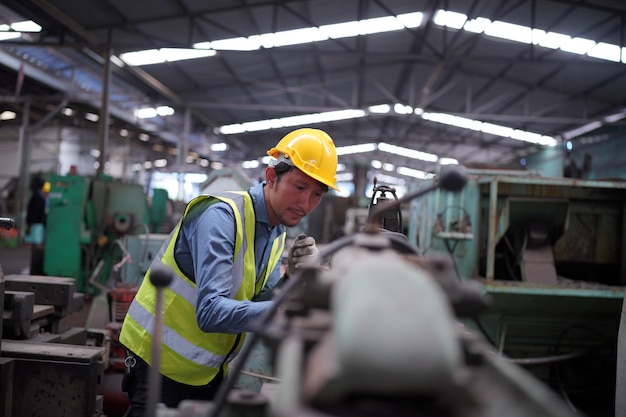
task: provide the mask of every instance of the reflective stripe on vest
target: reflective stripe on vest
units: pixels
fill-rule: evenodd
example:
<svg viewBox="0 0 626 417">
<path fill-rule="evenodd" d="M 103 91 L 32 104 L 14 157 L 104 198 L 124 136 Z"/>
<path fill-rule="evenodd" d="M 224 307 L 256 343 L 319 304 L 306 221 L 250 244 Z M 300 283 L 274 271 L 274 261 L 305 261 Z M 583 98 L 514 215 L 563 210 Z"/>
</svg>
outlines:
<svg viewBox="0 0 626 417">
<path fill-rule="evenodd" d="M 197 295 L 196 284 L 182 273 L 174 259 L 174 247 L 182 223 L 181 219 L 159 251 L 150 268 L 158 264 L 169 268 L 175 273 L 170 286 L 163 290 L 163 322 L 161 352 L 161 373 L 174 380 L 185 384 L 198 386 L 208 384 L 217 374 L 222 366 L 226 370 L 229 363 L 244 343 L 245 335 L 215 333 L 205 333 L 197 325 L 195 309 Z M 233 255 L 233 284 L 230 297 L 239 300 L 251 300 L 258 294 L 267 281 L 269 274 L 273 271 L 280 260 L 284 248 L 285 232 L 273 241 L 267 267 L 257 280 L 255 263 L 254 242 L 256 219 L 251 198 L 247 192 L 228 192 L 213 196 L 200 196 L 189 203 L 183 217 L 183 220 L 192 206 L 207 198 L 211 198 L 225 202 L 232 208 L 236 221 L 235 251 Z M 151 364 L 151 349 L 155 312 L 156 290 L 149 280 L 150 269 L 146 274 L 125 319 L 120 336 L 120 342 L 146 362 Z"/>
</svg>

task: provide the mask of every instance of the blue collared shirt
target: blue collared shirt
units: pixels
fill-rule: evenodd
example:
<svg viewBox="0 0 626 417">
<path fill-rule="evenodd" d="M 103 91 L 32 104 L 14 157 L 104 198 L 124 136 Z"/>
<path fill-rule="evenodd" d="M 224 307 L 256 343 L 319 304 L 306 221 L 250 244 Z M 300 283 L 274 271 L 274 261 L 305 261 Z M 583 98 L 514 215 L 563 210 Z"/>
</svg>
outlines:
<svg viewBox="0 0 626 417">
<path fill-rule="evenodd" d="M 211 204 L 209 200 L 204 200 L 192 207 L 183 222 L 175 250 L 175 259 L 181 270 L 196 281 L 197 289 L 196 319 L 200 328 L 205 332 L 220 333 L 239 333 L 251 331 L 251 326 L 270 306 L 271 301 L 238 301 L 231 298 L 233 258 L 236 228 L 234 215 L 230 206 L 222 201 Z M 252 187 L 249 191 L 252 199 L 256 217 L 255 238 L 255 261 L 258 278 L 268 263 L 273 241 L 286 230 L 282 225 L 271 226 L 263 192 L 264 182 Z M 269 276 L 262 293 L 266 294 L 276 285 L 280 278 L 280 263 Z"/>
</svg>

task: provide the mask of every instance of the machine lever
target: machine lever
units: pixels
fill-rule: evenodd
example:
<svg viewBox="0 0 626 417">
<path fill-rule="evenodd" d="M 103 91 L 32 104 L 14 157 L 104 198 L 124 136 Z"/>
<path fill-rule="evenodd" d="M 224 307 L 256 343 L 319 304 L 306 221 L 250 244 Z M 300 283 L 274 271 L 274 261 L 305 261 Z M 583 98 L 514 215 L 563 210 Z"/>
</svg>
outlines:
<svg viewBox="0 0 626 417">
<path fill-rule="evenodd" d="M 14 227 L 15 227 L 15 220 L 11 218 L 0 217 L 0 227 L 9 230 Z"/>
<path fill-rule="evenodd" d="M 157 405 L 159 403 L 161 388 L 160 361 L 163 314 L 162 309 L 164 288 L 170 285 L 173 275 L 171 271 L 164 267 L 153 267 L 150 272 L 150 280 L 156 289 L 157 293 L 155 311 L 155 317 L 152 344 L 152 361 L 150 369 L 150 385 L 148 393 L 148 399 L 145 417 L 155 417 Z"/>
</svg>

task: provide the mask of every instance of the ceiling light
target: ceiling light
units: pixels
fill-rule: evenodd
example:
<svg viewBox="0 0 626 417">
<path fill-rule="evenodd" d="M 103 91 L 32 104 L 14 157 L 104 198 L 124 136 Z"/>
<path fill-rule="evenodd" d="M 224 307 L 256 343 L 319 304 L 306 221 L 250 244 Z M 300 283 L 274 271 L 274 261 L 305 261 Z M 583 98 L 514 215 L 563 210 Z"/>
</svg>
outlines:
<svg viewBox="0 0 626 417">
<path fill-rule="evenodd" d="M 411 168 L 405 167 L 398 167 L 396 171 L 399 174 L 416 178 L 421 179 L 426 179 L 428 175 L 429 174 L 423 171 Z"/>
<path fill-rule="evenodd" d="M 0 115 L 0 120 L 5 121 L 10 120 L 14 120 L 16 117 L 16 113 L 12 111 L 7 111 L 9 110 L 1 112 Z"/>
<path fill-rule="evenodd" d="M 31 32 L 36 33 L 41 32 L 42 28 L 42 27 L 33 21 L 32 20 L 28 20 L 26 21 L 16 22 L 11 24 L 10 26 L 12 30 L 19 32 Z"/>
<path fill-rule="evenodd" d="M 337 155 L 344 155 L 360 153 L 371 152 L 377 150 L 377 145 L 374 143 L 363 143 L 365 144 L 352 145 L 340 147 L 337 147 L 336 150 Z"/>
<path fill-rule="evenodd" d="M 376 105 L 368 107 L 368 111 L 371 113 L 378 114 L 385 114 L 390 112 L 392 107 L 388 104 L 379 104 L 381 105 Z"/>
<path fill-rule="evenodd" d="M 438 162 L 438 156 L 433 154 L 428 153 L 419 151 L 412 149 L 389 144 L 385 143 L 379 143 L 377 148 L 381 151 L 390 153 L 406 157 L 413 159 L 423 160 L 429 162 Z"/>
<path fill-rule="evenodd" d="M 86 113 L 85 115 L 85 119 L 86 119 L 93 122 L 97 122 L 99 119 L 99 115 L 92 113 Z"/>
<path fill-rule="evenodd" d="M 221 152 L 226 151 L 230 148 L 229 147 L 227 143 L 215 143 L 210 145 L 210 150 L 216 152 Z"/>
</svg>

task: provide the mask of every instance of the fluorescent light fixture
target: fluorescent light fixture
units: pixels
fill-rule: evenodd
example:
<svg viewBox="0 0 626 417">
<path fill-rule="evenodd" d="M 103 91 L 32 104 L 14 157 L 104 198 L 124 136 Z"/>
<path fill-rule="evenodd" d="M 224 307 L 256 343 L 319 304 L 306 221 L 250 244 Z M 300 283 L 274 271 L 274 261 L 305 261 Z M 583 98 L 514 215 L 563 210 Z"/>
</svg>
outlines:
<svg viewBox="0 0 626 417">
<path fill-rule="evenodd" d="M 394 104 L 394 112 L 398 114 L 412 114 L 414 109 L 410 106 L 399 103 L 395 103 L 397 104 Z"/>
<path fill-rule="evenodd" d="M 337 147 L 336 150 L 337 155 L 344 155 L 361 153 L 372 152 L 377 149 L 377 145 L 374 143 L 363 143 L 365 144 L 352 145 L 340 147 Z"/>
<path fill-rule="evenodd" d="M 539 29 L 497 20 L 493 21 L 486 18 L 480 17 L 468 20 L 466 15 L 452 11 L 438 10 L 435 14 L 433 21 L 438 26 L 463 30 L 474 33 L 483 33 L 489 36 L 527 44 L 532 44 L 551 49 L 559 49 L 566 52 L 617 62 L 626 63 L 626 47 L 621 47 L 619 45 L 602 42 L 597 43 L 592 40 L 554 32 L 549 32 Z M 622 51 L 620 57 L 620 47 Z"/>
<path fill-rule="evenodd" d="M 337 166 L 336 170 L 337 172 L 344 171 L 346 168 L 345 164 L 338 163 Z"/>
<path fill-rule="evenodd" d="M 337 179 L 335 180 L 339 182 L 342 181 L 349 181 L 353 180 L 354 176 L 353 173 L 349 172 L 344 173 L 338 174 L 337 174 L 335 178 Z"/>
<path fill-rule="evenodd" d="M 506 137 L 513 139 L 546 146 L 554 146 L 558 143 L 553 137 L 511 128 L 481 121 L 440 113 L 434 113 L 424 112 L 421 117 L 427 120 L 453 126 L 483 132 L 499 136 Z"/>
<path fill-rule="evenodd" d="M 532 31 L 530 27 L 523 26 L 500 21 L 495 21 L 484 30 L 484 34 L 491 36 L 510 40 L 528 44 L 531 44 L 532 40 Z"/>
<path fill-rule="evenodd" d="M 122 128 L 121 130 L 120 128 L 119 135 L 123 137 L 127 137 L 129 133 L 130 132 L 126 129 Z"/>
<path fill-rule="evenodd" d="M 165 159 L 156 159 L 153 164 L 155 168 L 162 168 L 166 166 L 167 166 L 167 160 Z"/>
<path fill-rule="evenodd" d="M 393 171 L 395 167 L 393 164 L 389 163 L 384 163 L 382 167 L 384 171 Z"/>
<path fill-rule="evenodd" d="M 209 167 L 210 165 L 210 164 L 209 160 L 202 158 L 197 161 L 197 164 L 202 167 Z"/>
<path fill-rule="evenodd" d="M 171 48 L 162 48 L 160 49 L 154 49 L 131 52 L 121 54 L 120 57 L 126 64 L 133 66 L 137 66 L 154 64 L 167 62 L 171 62 L 183 60 L 214 56 L 216 52 L 215 50 L 205 49 Z"/>
<path fill-rule="evenodd" d="M 564 51 L 582 55 L 586 54 L 589 51 L 594 47 L 596 43 L 592 40 L 587 39 L 578 37 L 571 39 L 563 44 L 560 49 Z"/>
<path fill-rule="evenodd" d="M 10 120 L 14 120 L 16 117 L 16 113 L 12 111 L 7 111 L 9 110 L 1 112 L 0 115 L 0 120 L 5 121 Z"/>
<path fill-rule="evenodd" d="M 85 115 L 85 119 L 93 122 L 97 122 L 99 120 L 99 116 L 98 114 L 90 113 L 86 113 Z"/>
<path fill-rule="evenodd" d="M 383 164 L 382 163 L 381 161 L 377 160 L 372 160 L 370 163 L 371 166 L 375 169 L 381 169 Z"/>
<path fill-rule="evenodd" d="M 173 115 L 175 112 L 173 108 L 169 106 L 160 106 L 156 108 L 156 110 L 157 114 L 162 117 L 169 116 Z"/>
<path fill-rule="evenodd" d="M 143 165 L 144 169 L 148 169 L 152 168 L 153 165 L 151 161 L 145 161 Z"/>
<path fill-rule="evenodd" d="M 386 184 L 402 185 L 406 183 L 405 179 L 400 178 L 393 176 L 385 174 L 376 174 L 375 176 L 377 180 L 377 182 L 382 182 Z"/>
<path fill-rule="evenodd" d="M 74 110 L 68 107 L 67 107 L 62 110 L 62 114 L 66 116 L 70 116 L 74 115 Z"/>
<path fill-rule="evenodd" d="M 210 145 L 210 150 L 216 152 L 221 152 L 226 151 L 230 148 L 229 147 L 227 143 L 215 143 Z"/>
<path fill-rule="evenodd" d="M 33 21 L 32 20 L 28 20 L 26 21 L 16 22 L 11 24 L 10 26 L 12 30 L 19 32 L 26 32 L 37 33 L 41 31 L 42 27 Z"/>
<path fill-rule="evenodd" d="M 212 169 L 222 169 L 224 166 L 225 165 L 221 162 L 217 161 L 213 161 L 208 164 Z M 205 161 L 208 163 L 208 161 L 207 160 L 203 160 Z"/>
<path fill-rule="evenodd" d="M 216 128 L 215 132 L 219 134 L 234 134 L 246 132 L 250 132 L 303 125 L 308 125 L 334 121 L 365 117 L 367 113 L 359 109 L 348 109 L 344 110 L 334 111 L 320 113 L 292 116 L 281 118 L 247 122 L 239 124 L 226 125 Z"/>
<path fill-rule="evenodd" d="M 411 168 L 405 167 L 398 167 L 396 171 L 399 174 L 416 178 L 421 179 L 426 179 L 428 174 L 429 173 L 427 173 L 423 171 Z"/>
<path fill-rule="evenodd" d="M 149 135 L 145 133 L 140 133 L 138 137 L 140 141 L 146 142 L 149 141 L 150 137 Z"/>
<path fill-rule="evenodd" d="M 533 29 L 532 36 L 533 40 L 532 41 L 533 44 L 552 49 L 558 49 L 564 44 L 570 41 L 571 37 L 567 35 L 562 34 L 553 32 L 546 32 L 542 30 L 538 29 Z"/>
<path fill-rule="evenodd" d="M 421 160 L 429 162 L 437 162 L 439 156 L 432 154 L 428 153 L 419 151 L 412 149 L 389 144 L 385 143 L 378 143 L 378 150 L 385 152 L 394 154 L 406 157 L 413 159 Z"/>
<path fill-rule="evenodd" d="M 144 108 L 135 110 L 134 115 L 139 118 L 143 119 L 147 118 L 151 118 L 159 116 L 163 117 L 173 115 L 175 111 L 172 107 L 168 106 L 161 106 L 154 108 Z"/>
<path fill-rule="evenodd" d="M 241 164 L 244 169 L 253 169 L 259 167 L 260 164 L 258 160 L 248 160 L 250 161 L 245 161 Z"/>
<path fill-rule="evenodd" d="M 368 107 L 368 111 L 371 113 L 378 114 L 385 114 L 390 112 L 392 107 L 388 104 L 379 104 L 381 105 L 376 105 Z"/>
<path fill-rule="evenodd" d="M 1 31 L 0 34 L 0 41 L 7 40 L 15 39 L 21 37 L 21 33 L 19 32 L 8 32 Z"/>
<path fill-rule="evenodd" d="M 440 158 L 438 162 L 441 165 L 458 165 L 458 160 L 453 158 Z"/>
<path fill-rule="evenodd" d="M 467 20 L 467 16 L 464 14 L 451 11 L 439 10 L 435 14 L 434 19 L 434 23 L 440 26 L 448 27 L 456 29 L 460 29 L 464 27 L 464 25 Z"/>
<path fill-rule="evenodd" d="M 467 21 L 463 27 L 463 29 L 469 32 L 476 33 L 483 33 L 488 26 L 491 25 L 491 20 L 481 17 L 479 17 L 474 19 Z"/>
<path fill-rule="evenodd" d="M 620 54 L 621 48 L 617 45 L 609 44 L 604 42 L 600 42 L 595 45 L 592 49 L 587 52 L 588 56 L 607 60 L 615 62 L 620 62 L 621 58 Z"/>
</svg>

